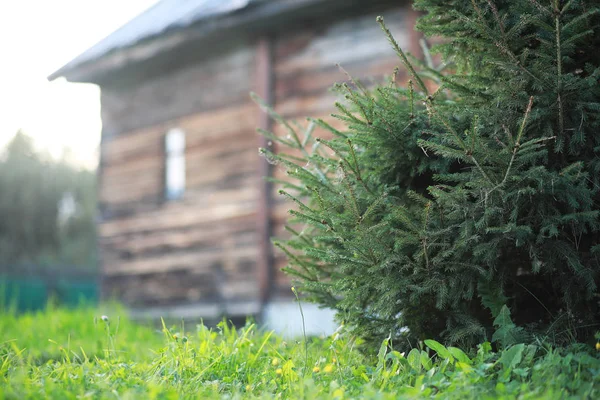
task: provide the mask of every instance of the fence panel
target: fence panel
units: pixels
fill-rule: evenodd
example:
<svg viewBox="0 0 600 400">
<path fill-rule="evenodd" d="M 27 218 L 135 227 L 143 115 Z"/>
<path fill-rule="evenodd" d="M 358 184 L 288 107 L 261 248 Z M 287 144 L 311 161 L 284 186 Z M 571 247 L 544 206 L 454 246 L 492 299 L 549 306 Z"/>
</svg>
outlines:
<svg viewBox="0 0 600 400">
<path fill-rule="evenodd" d="M 45 267 L 27 265 L 20 266 L 0 266 L 0 310 L 11 307 L 19 312 L 40 310 L 44 308 L 50 299 L 60 305 L 71 307 L 77 306 L 84 303 L 89 304 L 96 304 L 99 299 L 99 291 L 97 276 L 94 272 L 82 268 L 57 266 Z"/>
</svg>

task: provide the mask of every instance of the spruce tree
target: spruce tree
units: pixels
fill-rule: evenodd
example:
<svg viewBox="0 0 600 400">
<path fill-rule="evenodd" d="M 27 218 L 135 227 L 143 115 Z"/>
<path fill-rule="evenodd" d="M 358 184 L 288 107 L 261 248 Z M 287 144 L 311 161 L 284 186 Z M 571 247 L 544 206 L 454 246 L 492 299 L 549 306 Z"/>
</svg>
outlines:
<svg viewBox="0 0 600 400">
<path fill-rule="evenodd" d="M 487 339 L 504 346 L 538 336 L 554 342 L 589 339 L 600 326 L 599 292 L 600 254 L 599 192 L 600 152 L 600 2 L 593 0 L 415 0 L 415 8 L 426 12 L 417 25 L 425 34 L 443 39 L 434 50 L 442 54 L 447 69 L 410 60 L 378 19 L 410 80 L 405 87 L 393 77 L 388 85 L 369 89 L 356 82 L 336 86 L 345 98 L 336 116 L 347 125 L 341 132 L 316 119 L 311 122 L 331 131 L 332 140 L 312 139 L 312 128 L 302 133 L 272 113 L 288 129 L 291 140 L 264 133 L 291 150 L 275 154 L 262 150 L 271 161 L 285 165 L 291 178 L 281 193 L 296 204 L 288 228 L 292 238 L 275 244 L 289 256 L 290 265 L 286 270 L 298 278 L 301 289 L 315 302 L 335 309 L 348 328 L 371 343 L 392 335 L 397 346 L 414 346 L 417 340 L 431 338 L 468 347 Z"/>
</svg>

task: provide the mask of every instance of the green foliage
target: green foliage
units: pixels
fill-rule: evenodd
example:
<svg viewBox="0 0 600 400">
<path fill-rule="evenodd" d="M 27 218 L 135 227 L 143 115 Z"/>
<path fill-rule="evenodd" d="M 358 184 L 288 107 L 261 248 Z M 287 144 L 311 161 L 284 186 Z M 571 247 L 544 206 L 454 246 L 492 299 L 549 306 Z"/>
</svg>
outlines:
<svg viewBox="0 0 600 400">
<path fill-rule="evenodd" d="M 597 398 L 600 379 L 600 360 L 591 353 L 592 349 L 574 348 L 569 351 L 520 344 L 495 354 L 487 342 L 480 345 L 477 354 L 468 354 L 427 339 L 426 344 L 433 352 L 414 348 L 406 355 L 394 350 L 389 339 L 382 341 L 377 360 L 370 360 L 355 349 L 356 341 L 342 333 L 327 338 L 309 339 L 308 348 L 295 341 L 286 342 L 271 332 L 260 331 L 250 322 L 237 331 L 224 322 L 214 329 L 183 323 L 157 330 L 137 325 L 120 315 L 124 310 L 113 308 L 101 311 L 90 309 L 70 310 L 50 309 L 45 312 L 20 316 L 0 314 L 0 398 L 11 398 L 208 398 L 231 397 L 235 398 L 382 399 L 439 397 L 453 399 L 503 398 Z M 106 320 L 100 316 L 107 312 Z"/>
<path fill-rule="evenodd" d="M 510 311 L 505 304 L 501 309 L 494 321 L 494 325 L 497 329 L 492 336 L 492 342 L 498 342 L 505 347 L 521 343 L 527 339 L 526 335 L 521 327 L 517 327 L 513 322 L 510 315 Z"/>
<path fill-rule="evenodd" d="M 348 328 L 374 346 L 389 334 L 396 345 L 407 348 L 426 338 L 469 346 L 488 339 L 505 346 L 539 335 L 557 343 L 591 339 L 600 322 L 598 295 L 599 272 L 600 128 L 600 3 L 595 0 L 550 1 L 524 0 L 415 0 L 415 7 L 426 12 L 418 25 L 427 35 L 443 38 L 436 48 L 443 56 L 447 69 L 431 64 L 418 65 L 407 57 L 379 18 L 380 24 L 409 76 L 407 88 L 398 87 L 395 74 L 389 85 L 367 89 L 358 82 L 335 86 L 345 99 L 335 116 L 346 123 L 345 129 L 337 130 L 318 120 L 311 122 L 330 131 L 331 140 L 313 139 L 311 126 L 305 134 L 283 121 L 293 141 L 270 135 L 296 155 L 265 153 L 272 162 L 284 164 L 291 179 L 282 193 L 295 203 L 289 228 L 291 239 L 275 243 L 291 260 L 287 271 L 299 278 L 298 287 L 318 303 L 335 309 Z"/>
<path fill-rule="evenodd" d="M 573 348 L 569 351 L 542 347 L 518 345 L 497 353 L 492 352 L 488 342 L 480 345 L 477 353 L 469 354 L 433 341 L 425 341 L 431 352 L 415 348 L 405 355 L 393 349 L 389 339 L 382 341 L 377 359 L 369 359 L 355 349 L 356 341 L 343 332 L 327 338 L 310 338 L 307 349 L 299 342 L 285 340 L 272 333 L 259 330 L 250 322 L 237 331 L 224 322 L 214 329 L 183 322 L 171 327 L 164 324 L 158 329 L 137 325 L 120 315 L 124 310 L 110 307 L 102 311 L 91 309 L 70 310 L 52 309 L 40 313 L 17 316 L 0 314 L 0 398 L 12 399 L 45 398 L 228 398 L 353 399 L 442 398 L 446 399 L 515 398 L 597 398 L 600 379 L 600 360 L 590 352 L 594 349 Z M 102 313 L 109 315 L 104 321 Z"/>
<path fill-rule="evenodd" d="M 50 265 L 54 264 L 83 266 L 95 269 L 96 261 L 96 246 L 95 223 L 96 205 L 95 172 L 78 169 L 64 160 L 54 161 L 48 156 L 35 150 L 31 139 L 19 131 L 0 155 L 0 266 L 23 264 Z M 64 199 L 70 197 L 73 201 L 72 214 L 66 218 L 60 217 L 60 206 Z"/>
</svg>

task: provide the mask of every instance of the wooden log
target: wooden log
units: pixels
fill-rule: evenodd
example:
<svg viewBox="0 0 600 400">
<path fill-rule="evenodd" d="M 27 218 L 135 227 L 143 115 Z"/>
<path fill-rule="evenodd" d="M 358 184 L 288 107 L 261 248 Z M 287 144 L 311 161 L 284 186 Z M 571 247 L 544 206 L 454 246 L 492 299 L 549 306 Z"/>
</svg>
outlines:
<svg viewBox="0 0 600 400">
<path fill-rule="evenodd" d="M 226 259 L 241 260 L 253 260 L 256 258 L 258 249 L 254 247 L 237 248 L 235 251 L 224 253 L 222 249 L 189 251 L 178 253 L 169 254 L 165 256 L 156 256 L 145 258 L 136 258 L 133 260 L 120 260 L 110 265 L 106 265 L 104 272 L 107 276 L 114 275 L 131 275 L 160 272 L 183 269 L 193 271 L 197 273 L 210 273 L 213 264 L 217 263 L 224 265 L 222 262 Z"/>
<path fill-rule="evenodd" d="M 221 146 L 214 145 L 189 149 L 186 153 L 186 185 L 188 190 L 192 190 L 203 185 L 220 180 L 226 180 L 230 177 L 253 172 L 257 168 L 256 163 L 260 159 L 255 145 L 256 137 L 248 132 L 245 132 L 230 142 L 229 146 L 225 147 L 226 142 L 221 142 Z M 164 161 L 160 158 L 150 158 L 128 164 L 126 169 L 121 165 L 109 165 L 104 169 L 103 182 L 100 192 L 101 201 L 107 203 L 117 203 L 131 201 L 153 195 L 160 196 L 163 191 Z"/>
<path fill-rule="evenodd" d="M 179 128 L 186 133 L 186 143 L 189 148 L 208 143 L 214 139 L 232 134 L 234 135 L 243 130 L 254 132 L 256 125 L 256 106 L 247 99 L 243 104 L 211 111 L 202 111 L 180 118 L 174 118 L 149 127 L 128 132 L 108 139 L 103 148 L 103 160 L 111 165 L 121 162 L 126 162 L 131 159 L 141 156 L 163 156 L 163 137 L 170 128 Z"/>
<path fill-rule="evenodd" d="M 272 229 L 269 210 L 272 202 L 271 191 L 271 183 L 264 178 L 270 177 L 272 168 L 266 160 L 261 158 L 258 162 L 257 175 L 259 179 L 259 198 L 256 217 L 256 223 L 258 238 L 258 265 L 256 278 L 259 286 L 259 299 L 262 305 L 270 299 L 273 282 L 273 257 L 270 239 Z M 268 106 L 273 106 L 275 100 L 274 91 L 275 76 L 274 71 L 274 39 L 265 35 L 258 40 L 255 75 L 256 92 Z M 273 122 L 265 111 L 258 109 L 258 127 L 264 131 L 270 131 Z M 257 142 L 259 148 L 269 148 L 270 141 L 262 135 Z"/>
<path fill-rule="evenodd" d="M 102 92 L 102 115 L 105 131 L 112 136 L 192 114 L 201 110 L 213 110 L 247 101 L 252 81 L 254 53 L 253 46 L 246 46 L 194 65 L 182 69 L 178 69 L 131 87 L 127 86 L 121 88 L 105 87 Z"/>
<path fill-rule="evenodd" d="M 183 199 L 176 202 L 178 204 L 187 204 L 187 206 L 192 207 L 208 195 L 229 190 L 238 190 L 245 187 L 251 187 L 256 188 L 256 180 L 258 179 L 254 171 L 238 171 L 233 175 L 226 176 L 226 179 L 210 181 L 191 187 L 189 183 L 190 178 L 188 178 L 188 187 Z M 100 208 L 102 211 L 102 217 L 104 222 L 130 217 L 139 214 L 148 214 L 169 206 L 171 203 L 165 201 L 162 192 L 142 197 L 115 202 L 100 202 Z"/>
<path fill-rule="evenodd" d="M 197 243 L 207 242 L 211 245 L 203 247 L 214 247 L 229 236 L 234 237 L 234 246 L 247 244 L 239 236 L 249 232 L 254 232 L 254 215 L 249 215 L 224 221 L 217 224 L 211 222 L 189 226 L 163 229 L 159 228 L 146 232 L 124 232 L 117 235 L 100 237 L 100 245 L 105 249 L 113 254 L 117 254 L 121 251 L 128 251 L 134 253 L 140 253 L 149 252 L 154 248 L 172 244 L 175 248 L 190 249 Z"/>
<path fill-rule="evenodd" d="M 167 208 L 162 208 L 153 212 L 142 215 L 136 215 L 118 220 L 108 222 L 101 224 L 99 230 L 102 236 L 108 236 L 130 232 L 136 232 L 151 231 L 157 229 L 162 229 L 188 226 L 201 223 L 217 223 L 222 220 L 255 214 L 256 206 L 255 202 L 244 202 L 237 204 L 229 204 L 219 205 L 207 210 L 195 210 L 194 207 L 181 207 L 178 205 L 173 205 L 171 209 Z"/>
<path fill-rule="evenodd" d="M 244 219 L 237 219 L 230 221 L 222 221 L 216 224 L 202 224 L 183 229 L 167 230 L 157 230 L 145 234 L 119 235 L 101 238 L 102 246 L 118 252 L 124 252 L 133 257 L 146 253 L 164 253 L 195 248 L 215 247 L 230 237 L 233 242 L 233 247 L 244 246 L 256 242 L 256 233 L 252 218 L 248 217 Z"/>
<path fill-rule="evenodd" d="M 300 48 L 297 41 L 293 42 L 296 51 L 287 50 L 284 36 L 278 44 L 277 59 L 275 69 L 278 77 L 297 72 L 339 64 L 344 65 L 363 60 L 384 58 L 393 56 L 394 52 L 375 20 L 378 14 L 372 14 L 360 17 L 348 19 L 339 23 L 333 24 L 317 34 L 313 35 L 312 40 L 304 40 L 305 46 Z M 386 23 L 401 47 L 408 48 L 410 38 L 404 25 L 408 15 L 404 9 L 386 12 Z"/>
</svg>

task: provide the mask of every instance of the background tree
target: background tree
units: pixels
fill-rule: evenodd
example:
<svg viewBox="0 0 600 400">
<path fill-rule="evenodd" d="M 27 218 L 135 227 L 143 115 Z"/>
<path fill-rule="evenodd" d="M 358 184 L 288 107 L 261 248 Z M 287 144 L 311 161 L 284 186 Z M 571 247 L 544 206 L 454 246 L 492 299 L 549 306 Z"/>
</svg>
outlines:
<svg viewBox="0 0 600 400">
<path fill-rule="evenodd" d="M 19 131 L 0 155 L 0 263 L 6 265 L 25 264 L 50 265 L 62 264 L 95 267 L 96 242 L 95 229 L 95 177 L 93 172 L 76 168 L 65 160 L 55 161 L 46 154 L 36 151 L 32 139 Z M 72 201 L 67 215 L 59 220 L 59 209 L 69 197 Z"/>
</svg>

